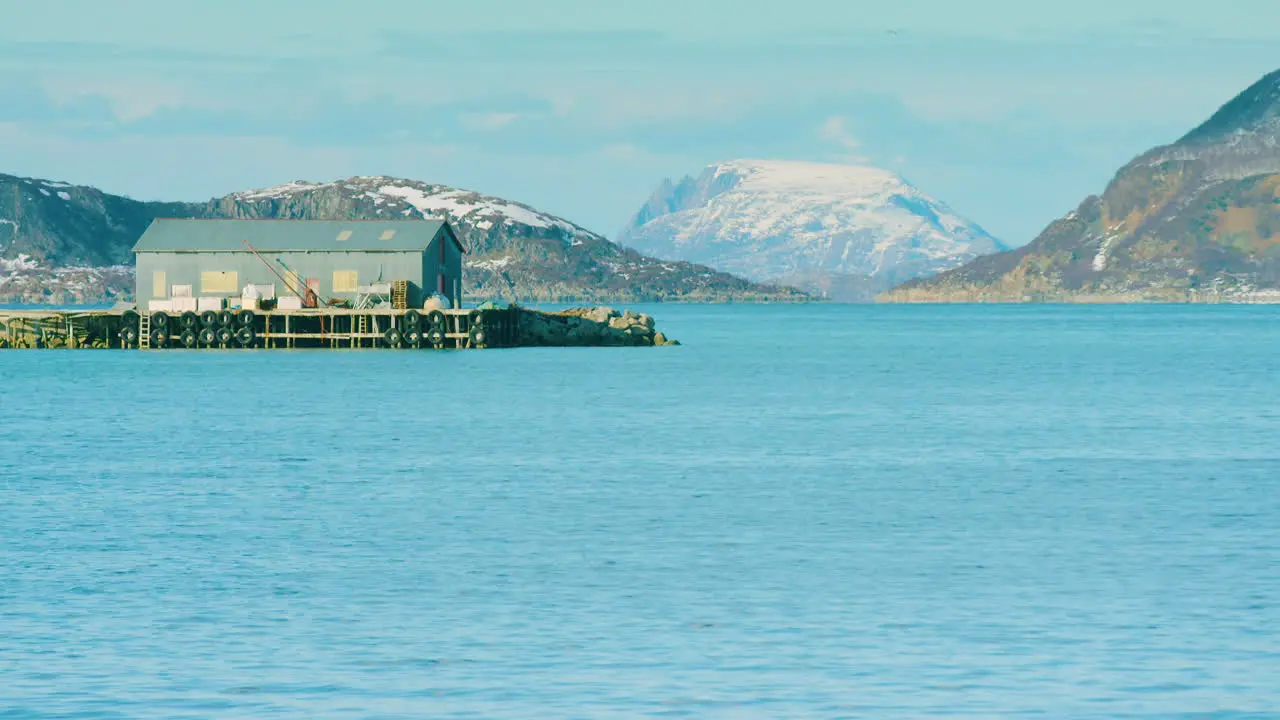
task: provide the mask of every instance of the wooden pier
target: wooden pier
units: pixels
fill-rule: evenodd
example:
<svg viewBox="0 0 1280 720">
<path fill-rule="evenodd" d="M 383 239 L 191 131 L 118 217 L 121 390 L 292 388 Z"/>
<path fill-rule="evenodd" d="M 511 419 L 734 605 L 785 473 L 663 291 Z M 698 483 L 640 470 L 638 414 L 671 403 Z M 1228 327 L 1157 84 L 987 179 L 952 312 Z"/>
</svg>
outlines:
<svg viewBox="0 0 1280 720">
<path fill-rule="evenodd" d="M 433 310 L 324 308 L 281 310 L 230 310 L 176 313 L 142 313 L 132 310 L 0 310 L 0 348 L 116 348 L 154 350 L 166 349 L 389 348 L 465 349 L 513 346 L 517 344 L 520 308 L 495 309 L 441 309 Z"/>
</svg>

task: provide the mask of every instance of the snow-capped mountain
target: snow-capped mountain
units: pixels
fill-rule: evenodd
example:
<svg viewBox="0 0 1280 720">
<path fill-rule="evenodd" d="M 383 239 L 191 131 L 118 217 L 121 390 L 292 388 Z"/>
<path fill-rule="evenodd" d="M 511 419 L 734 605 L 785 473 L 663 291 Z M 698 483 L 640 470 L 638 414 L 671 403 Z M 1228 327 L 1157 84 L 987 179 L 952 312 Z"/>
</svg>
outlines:
<svg viewBox="0 0 1280 720">
<path fill-rule="evenodd" d="M 976 257 L 1006 249 L 999 241 L 891 172 L 871 167 L 787 161 L 738 160 L 710 165 L 696 178 L 686 177 L 676 185 L 666 180 L 620 235 L 619 242 L 659 257 L 702 263 L 759 281 L 859 275 L 882 288 L 903 280 L 955 268 Z"/>
</svg>

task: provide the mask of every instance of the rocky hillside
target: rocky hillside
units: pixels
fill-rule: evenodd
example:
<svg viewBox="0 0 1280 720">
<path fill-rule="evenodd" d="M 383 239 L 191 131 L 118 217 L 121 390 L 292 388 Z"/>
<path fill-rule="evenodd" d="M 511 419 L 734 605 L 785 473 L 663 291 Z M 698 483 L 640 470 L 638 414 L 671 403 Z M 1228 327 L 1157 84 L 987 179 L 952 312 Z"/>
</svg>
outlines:
<svg viewBox="0 0 1280 720">
<path fill-rule="evenodd" d="M 143 202 L 105 193 L 95 188 L 37 179 L 22 178 L 0 174 L 0 258 L 15 260 L 20 254 L 41 265 L 64 267 L 94 266 L 99 267 L 133 263 L 130 249 L 154 217 L 188 216 L 197 211 L 197 204 Z"/>
<path fill-rule="evenodd" d="M 1280 301 L 1280 74 L 1277 70 L 1222 107 L 1209 120 L 1173 144 L 1152 149 L 1121 168 L 1101 196 L 1088 197 L 1078 209 L 1052 224 L 1028 246 L 980 259 L 936 277 L 905 283 L 882 298 L 896 302 L 998 301 Z"/>
<path fill-rule="evenodd" d="M 619 242 L 659 257 L 702 263 L 756 280 L 793 284 L 814 293 L 844 300 L 865 299 L 904 280 L 955 268 L 978 256 L 1006 249 L 996 239 L 891 172 L 871 167 L 783 161 L 740 160 L 707 166 L 697 178 L 686 177 L 678 183 L 665 180 L 619 236 Z"/>
<path fill-rule="evenodd" d="M 104 193 L 94 188 L 0 174 L 0 302 L 68 303 L 109 301 L 132 293 L 133 284 L 131 247 L 153 218 L 159 216 L 184 216 L 194 213 L 199 206 L 181 203 L 146 203 Z"/>
<path fill-rule="evenodd" d="M 295 182 L 273 188 L 235 193 L 203 203 L 143 203 L 90 188 L 0 175 L 0 302 L 83 303 L 127 298 L 133 289 L 131 247 L 154 217 L 224 217 L 326 219 L 366 219 L 396 217 L 446 217 L 472 252 L 464 263 L 465 290 L 469 299 L 600 301 L 691 300 L 796 300 L 805 297 L 796 290 L 761 285 L 698 265 L 658 260 L 618 246 L 572 223 L 520 204 L 445 186 L 385 177 L 361 177 L 326 183 Z"/>
</svg>

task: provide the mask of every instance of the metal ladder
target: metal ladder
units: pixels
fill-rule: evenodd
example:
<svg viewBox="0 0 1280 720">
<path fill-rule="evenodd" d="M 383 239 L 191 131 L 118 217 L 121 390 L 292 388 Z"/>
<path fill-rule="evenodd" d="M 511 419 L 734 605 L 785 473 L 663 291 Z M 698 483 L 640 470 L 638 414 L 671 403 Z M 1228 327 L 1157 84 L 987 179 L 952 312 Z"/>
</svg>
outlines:
<svg viewBox="0 0 1280 720">
<path fill-rule="evenodd" d="M 151 344 L 150 334 L 151 328 L 151 319 L 149 314 L 139 313 L 139 328 L 138 345 L 139 349 L 151 349 Z"/>
</svg>

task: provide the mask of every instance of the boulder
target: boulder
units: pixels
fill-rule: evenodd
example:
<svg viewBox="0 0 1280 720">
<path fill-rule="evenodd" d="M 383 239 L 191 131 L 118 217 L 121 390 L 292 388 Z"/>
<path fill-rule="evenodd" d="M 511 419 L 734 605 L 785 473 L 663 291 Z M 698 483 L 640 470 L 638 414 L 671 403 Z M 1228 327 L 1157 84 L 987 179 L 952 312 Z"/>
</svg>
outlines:
<svg viewBox="0 0 1280 720">
<path fill-rule="evenodd" d="M 612 308 L 603 306 L 590 309 L 582 316 L 596 323 L 609 323 L 611 319 L 619 316 L 619 313 Z"/>
</svg>

